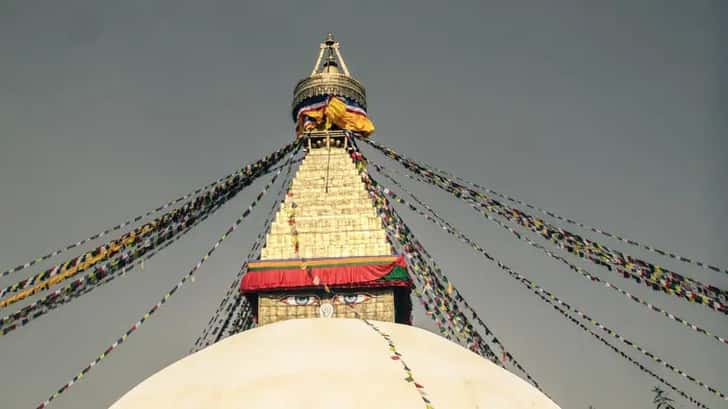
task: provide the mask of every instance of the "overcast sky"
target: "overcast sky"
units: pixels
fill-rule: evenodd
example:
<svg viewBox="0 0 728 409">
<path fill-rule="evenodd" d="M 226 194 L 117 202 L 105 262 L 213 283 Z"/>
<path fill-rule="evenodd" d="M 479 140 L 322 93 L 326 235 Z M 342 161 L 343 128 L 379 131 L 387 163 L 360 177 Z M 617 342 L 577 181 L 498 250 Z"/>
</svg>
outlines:
<svg viewBox="0 0 728 409">
<path fill-rule="evenodd" d="M 651 244 L 726 267 L 728 263 L 728 193 L 726 81 L 726 8 L 721 1 L 620 1 L 608 2 L 554 1 L 411 2 L 369 1 L 246 2 L 238 1 L 0 1 L 0 266 L 3 270 L 151 209 L 276 149 L 293 138 L 289 109 L 293 85 L 310 72 L 320 42 L 328 30 L 337 34 L 350 70 L 365 84 L 377 139 L 411 156 L 560 213 Z M 483 258 L 417 216 L 402 209 L 402 215 L 505 344 L 562 408 L 649 408 L 655 382 L 569 322 Z M 178 243 L 133 272 L 0 339 L 0 408 L 34 407 L 96 357 L 156 302 L 207 250 L 263 186 L 259 182 Z M 728 348 L 587 281 L 440 192 L 409 183 L 447 218 L 508 264 L 619 332 L 709 383 L 728 391 Z M 126 343 L 53 404 L 56 408 L 105 408 L 140 381 L 186 354 L 234 277 L 271 204 L 271 196 L 201 270 L 194 284 L 184 288 Z M 588 270 L 722 336 L 728 336 L 727 317 L 638 286 L 585 263 Z M 631 253 L 654 260 L 700 280 L 727 288 L 728 276 L 670 262 L 629 248 Z M 651 363 L 653 369 L 712 408 L 728 408 L 728 404 Z M 40 270 L 45 265 L 2 279 L 3 285 Z M 418 310 L 415 324 L 433 328 Z M 670 394 L 683 407 L 690 406 L 674 393 Z"/>
</svg>

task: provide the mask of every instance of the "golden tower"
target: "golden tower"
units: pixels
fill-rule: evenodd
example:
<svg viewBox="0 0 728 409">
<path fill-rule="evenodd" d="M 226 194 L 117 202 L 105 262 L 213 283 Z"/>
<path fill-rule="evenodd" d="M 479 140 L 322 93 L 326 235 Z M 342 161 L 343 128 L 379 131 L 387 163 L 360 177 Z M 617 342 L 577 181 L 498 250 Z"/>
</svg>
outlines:
<svg viewBox="0 0 728 409">
<path fill-rule="evenodd" d="M 272 223 L 259 261 L 250 263 L 248 272 L 241 283 L 241 290 L 256 309 L 258 326 L 293 318 L 332 317 L 356 317 L 402 323 L 410 321 L 411 305 L 409 294 L 411 283 L 402 257 L 395 254 L 355 162 L 356 154 L 349 143 L 352 136 L 367 136 L 375 129 L 366 112 L 366 95 L 364 87 L 351 76 L 333 35 L 329 34 L 321 45 L 318 57 L 310 76 L 298 82 L 294 90 L 292 112 L 299 138 L 303 138 L 306 154 Z"/>
</svg>

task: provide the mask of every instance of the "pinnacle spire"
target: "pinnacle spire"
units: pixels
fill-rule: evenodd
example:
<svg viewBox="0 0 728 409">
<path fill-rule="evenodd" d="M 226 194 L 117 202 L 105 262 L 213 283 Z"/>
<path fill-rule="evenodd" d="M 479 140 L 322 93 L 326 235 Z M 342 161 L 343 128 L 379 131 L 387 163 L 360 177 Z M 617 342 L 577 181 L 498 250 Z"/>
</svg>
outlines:
<svg viewBox="0 0 728 409">
<path fill-rule="evenodd" d="M 297 83 L 293 91 L 293 98 L 291 106 L 292 119 L 297 125 L 297 135 L 305 129 L 322 128 L 330 129 L 331 124 L 336 124 L 338 128 L 359 132 L 363 135 L 369 135 L 374 131 L 374 127 L 367 115 L 366 91 L 363 85 L 351 76 L 347 65 L 340 51 L 340 45 L 332 33 L 328 33 L 320 44 L 318 56 L 310 75 Z M 327 120 L 323 120 L 323 111 L 316 114 L 306 125 L 302 113 L 323 109 L 332 100 L 340 105 L 338 112 L 342 114 L 336 119 L 331 117 L 333 111 L 328 112 Z"/>
<path fill-rule="evenodd" d="M 325 40 L 320 45 L 320 51 L 316 62 L 311 74 L 311 76 L 318 74 L 332 73 L 331 67 L 336 67 L 335 73 L 339 73 L 338 67 L 342 67 L 344 76 L 351 77 L 350 73 L 346 64 L 340 51 L 340 43 L 335 40 L 333 33 L 329 32 L 326 36 Z M 322 61 L 326 62 L 322 65 Z"/>
</svg>

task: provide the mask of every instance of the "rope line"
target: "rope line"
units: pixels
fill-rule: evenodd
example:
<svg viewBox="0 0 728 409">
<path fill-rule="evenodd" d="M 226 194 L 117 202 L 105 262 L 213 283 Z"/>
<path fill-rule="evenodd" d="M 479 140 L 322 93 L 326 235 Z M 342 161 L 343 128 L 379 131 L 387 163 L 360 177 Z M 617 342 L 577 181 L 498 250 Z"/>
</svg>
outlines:
<svg viewBox="0 0 728 409">
<path fill-rule="evenodd" d="M 387 156 L 392 158 L 410 171 L 423 177 L 432 184 L 452 194 L 459 199 L 470 196 L 474 200 L 483 202 L 483 208 L 494 212 L 502 217 L 527 228 L 568 251 L 572 254 L 613 271 L 626 278 L 630 278 L 656 291 L 660 291 L 683 299 L 689 302 L 696 302 L 716 311 L 728 314 L 728 306 L 724 300 L 728 291 L 706 284 L 655 265 L 626 255 L 556 227 L 513 208 L 508 207 L 475 191 L 437 174 L 415 162 L 405 159 L 394 151 L 381 151 Z"/>
<path fill-rule="evenodd" d="M 84 377 L 88 372 L 126 340 L 133 333 L 144 323 L 182 287 L 188 280 L 193 279 L 195 273 L 203 263 L 207 261 L 224 240 L 230 236 L 250 213 L 265 194 L 270 186 L 281 172 L 278 170 L 273 180 L 266 185 L 262 191 L 209 250 L 181 279 L 174 287 L 170 290 L 155 304 L 117 340 L 80 372 L 44 401 L 40 403 L 37 409 L 42 409 L 47 407 L 55 399 Z M 294 145 L 298 144 L 297 140 Z"/>
<path fill-rule="evenodd" d="M 591 226 L 573 219 L 559 215 L 552 211 L 547 210 L 534 205 L 512 196 L 504 194 L 476 183 L 470 182 L 451 173 L 423 162 L 421 163 L 426 166 L 436 170 L 438 172 L 451 177 L 460 182 L 511 202 L 539 212 L 562 222 L 574 225 L 586 230 L 596 233 L 632 246 L 641 248 L 650 252 L 686 263 L 695 265 L 707 270 L 728 274 L 728 268 L 724 268 L 693 258 L 682 256 L 667 250 L 662 250 L 656 247 L 633 240 L 625 238 L 618 234 L 609 232 L 603 229 Z M 368 139 L 372 144 L 377 145 L 383 149 L 392 149 L 371 139 Z"/>
<path fill-rule="evenodd" d="M 441 277 L 433 271 L 437 271 L 442 276 L 442 272 L 426 249 L 417 243 L 405 240 L 404 232 L 408 229 L 399 225 L 395 225 L 392 210 L 381 197 L 376 196 L 377 192 L 373 190 L 366 180 L 367 176 L 362 178 L 371 194 L 378 199 L 373 203 L 381 215 L 385 225 L 388 239 L 392 245 L 398 244 L 401 251 L 406 257 L 408 266 L 413 273 L 417 284 L 421 285 L 422 291 L 415 286 L 414 293 L 423 306 L 427 314 L 435 323 L 441 334 L 448 339 L 466 346 L 471 350 L 490 360 L 495 364 L 505 368 L 503 362 L 499 360 L 485 339 L 478 333 L 447 292 L 446 287 L 442 282 L 448 280 L 445 276 Z M 481 324 L 484 328 L 487 336 L 493 336 L 492 341 L 503 350 L 503 346 L 472 309 L 471 313 Z M 363 156 L 357 157 L 355 152 L 354 157 L 358 164 L 357 168 L 364 172 L 365 165 Z M 457 292 L 455 296 L 464 301 Z M 426 255 L 430 262 L 424 259 Z M 447 298 L 449 304 L 444 303 Z"/>
<path fill-rule="evenodd" d="M 34 320 L 67 303 L 115 279 L 124 275 L 130 270 L 148 260 L 173 243 L 180 239 L 196 225 L 209 217 L 205 215 L 202 219 L 197 220 L 194 225 L 185 228 L 177 234 L 168 237 L 156 248 L 152 248 L 150 252 L 143 251 L 131 258 L 117 257 L 95 271 L 75 280 L 63 287 L 59 288 L 15 312 L 0 318 L 1 329 L 0 327 L 0 335 L 4 336 L 11 332 L 27 325 Z"/>
<path fill-rule="evenodd" d="M 660 364 L 720 397 L 725 400 L 728 399 L 723 393 L 681 370 L 658 356 L 644 349 L 603 325 L 569 304 L 564 302 L 552 293 L 544 289 L 534 282 L 509 267 L 497 259 L 492 256 L 484 249 L 467 236 L 460 232 L 448 223 L 443 223 L 428 215 L 423 211 L 395 194 L 390 190 L 381 186 L 377 186 L 380 192 L 391 197 L 397 202 L 402 204 L 408 207 L 428 220 L 438 225 L 452 235 L 471 245 L 474 249 L 482 254 L 489 260 L 496 263 L 498 267 L 507 272 L 511 277 L 515 278 L 527 287 L 540 293 L 544 294 L 554 301 L 568 309 L 573 311 L 578 315 L 593 325 L 615 337 L 623 343 L 636 349 L 656 362 Z"/>
<path fill-rule="evenodd" d="M 196 340 L 190 352 L 191 353 L 195 352 L 211 344 L 208 339 L 211 330 L 214 335 L 219 329 L 219 324 L 220 314 L 225 310 L 230 314 L 234 314 L 234 308 L 230 303 L 230 298 L 237 293 L 239 282 L 242 277 L 247 271 L 247 260 L 251 259 L 259 252 L 268 227 L 272 221 L 273 214 L 279 201 L 275 200 L 264 223 L 264 228 L 258 235 L 249 253 L 236 276 L 232 282 L 216 310 L 211 317 L 200 335 Z M 285 185 L 285 180 L 283 181 L 281 190 Z M 280 197 L 280 189 L 277 196 Z M 287 174 L 290 174 L 290 167 Z M 233 303 L 237 303 L 236 299 Z"/>
<path fill-rule="evenodd" d="M 119 230 L 136 223 L 151 215 L 171 207 L 196 195 L 204 190 L 207 190 L 215 186 L 223 183 L 231 179 L 237 175 L 242 175 L 244 171 L 250 164 L 231 173 L 168 202 L 156 208 L 149 210 L 143 214 L 131 218 L 114 226 L 105 229 L 82 240 L 66 245 L 34 259 L 6 270 L 0 273 L 0 277 L 4 277 L 8 275 L 28 268 L 40 262 L 44 261 L 61 254 L 67 251 L 81 246 L 89 242 L 102 237 L 114 231 Z M 286 149 L 285 145 L 279 151 Z"/>
<path fill-rule="evenodd" d="M 424 386 L 416 381 L 411 368 L 407 365 L 401 352 L 400 353 L 390 335 L 384 332 L 370 321 L 362 318 L 361 320 L 386 341 L 389 347 L 389 352 L 392 354 L 391 359 L 399 362 L 406 374 L 405 381 L 412 383 L 424 403 L 426 409 L 435 409 L 431 402 L 431 401 L 424 390 Z"/>
<path fill-rule="evenodd" d="M 419 395 L 424 404 L 425 409 L 435 409 L 428 395 L 425 390 L 424 386 L 415 379 L 412 369 L 406 364 L 403 354 L 398 349 L 391 336 L 383 331 L 372 322 L 362 317 L 360 313 L 354 309 L 352 304 L 345 303 L 345 305 L 351 309 L 357 319 L 361 321 L 368 326 L 388 343 L 389 350 L 391 359 L 399 362 L 406 375 L 404 379 L 407 382 L 412 384 Z M 321 283 L 321 286 L 326 293 L 332 296 L 336 296 L 336 292 L 327 285 Z"/>
<path fill-rule="evenodd" d="M 449 300 L 449 306 L 453 309 L 454 317 L 450 318 L 456 321 L 462 321 L 461 328 L 472 328 L 472 324 L 468 322 L 466 317 L 457 306 L 458 301 L 463 302 L 475 321 L 482 326 L 488 336 L 492 336 L 491 341 L 500 348 L 502 355 L 507 358 L 500 362 L 489 347 L 480 355 L 484 355 L 496 364 L 503 367 L 506 359 L 510 361 L 516 369 L 520 371 L 526 378 L 531 383 L 540 391 L 545 393 L 542 389 L 540 385 L 531 374 L 527 371 L 505 347 L 505 346 L 471 306 L 466 301 L 455 285 L 447 278 L 444 275 L 439 267 L 435 264 L 434 271 L 438 272 L 442 276 L 438 279 L 437 274 L 432 270 L 425 270 L 425 274 L 429 271 L 428 277 L 434 278 L 435 284 L 435 294 L 440 297 Z M 395 210 L 390 208 L 391 214 L 394 220 L 395 225 L 402 226 L 397 229 L 403 234 L 405 243 L 412 245 L 407 251 L 410 258 L 414 256 L 411 254 L 419 252 L 427 253 L 423 246 L 416 238 L 409 228 Z M 424 288 L 427 289 L 432 289 L 432 283 L 428 282 Z M 428 253 L 427 255 L 434 264 L 434 261 Z M 443 285 L 442 281 L 447 282 L 447 286 Z M 455 295 L 454 297 L 447 294 L 449 292 Z M 464 329 L 459 329 L 459 331 L 464 331 Z M 444 305 L 439 308 L 445 308 Z"/>
<path fill-rule="evenodd" d="M 567 265 L 573 271 L 579 273 L 585 278 L 594 283 L 600 283 L 609 288 L 627 297 L 631 300 L 680 324 L 694 331 L 712 338 L 723 344 L 728 345 L 728 339 L 717 335 L 697 325 L 644 300 L 613 284 L 596 276 L 585 270 L 571 263 L 563 257 L 552 252 L 540 244 L 533 241 L 527 236 L 517 231 L 500 220 L 496 219 L 489 213 L 485 212 L 474 202 L 467 200 L 470 205 L 484 217 L 510 232 L 516 237 L 532 246 L 541 250 L 550 257 Z M 443 220 L 431 207 L 421 201 L 410 191 L 403 186 L 384 170 L 385 169 L 382 165 L 372 162 L 376 170 L 400 189 L 406 193 L 416 202 L 421 206 L 425 207 L 430 214 L 441 221 Z M 408 178 L 424 183 L 428 182 L 414 175 L 404 174 Z"/>
<path fill-rule="evenodd" d="M 280 201 L 284 191 L 290 186 L 293 166 L 292 158 L 298 153 L 298 148 L 292 155 L 284 166 L 287 170 L 277 194 L 265 221 L 264 227 L 257 237 L 249 253 L 222 301 L 209 323 L 201 338 L 205 340 L 204 345 L 198 345 L 197 341 L 195 346 L 198 350 L 211 344 L 206 338 L 208 337 L 208 329 L 218 324 L 213 330 L 210 336 L 214 338 L 213 344 L 221 340 L 237 311 L 241 314 L 247 303 L 239 290 L 240 281 L 247 272 L 248 264 L 248 260 L 252 259 L 260 254 L 268 230 L 275 217 L 275 210 L 279 207 Z M 222 311 L 225 305 L 227 305 L 227 314 L 223 320 L 219 323 L 219 315 Z M 230 304 L 230 297 L 234 295 L 234 298 Z"/>
<path fill-rule="evenodd" d="M 204 194 L 189 202 L 182 207 L 169 212 L 151 222 L 146 224 L 79 257 L 69 260 L 62 265 L 55 266 L 32 277 L 24 279 L 3 289 L 0 294 L 22 290 L 16 294 L 0 300 L 0 308 L 6 307 L 51 287 L 97 265 L 125 249 L 134 247 L 154 233 L 193 214 L 201 209 L 210 209 L 220 199 L 226 201 L 231 199 L 260 175 L 265 172 L 290 150 L 294 146 L 288 145 L 284 149 L 273 154 L 246 167 L 245 177 L 236 176 L 228 181 L 223 185 L 218 185 Z"/>
<path fill-rule="evenodd" d="M 191 218 L 179 221 L 177 224 L 169 226 L 146 245 L 137 247 L 121 254 L 100 266 L 96 267 L 94 271 L 74 280 L 66 285 L 55 290 L 45 296 L 10 314 L 0 318 L 0 336 L 4 336 L 13 331 L 27 325 L 32 321 L 69 302 L 76 298 L 80 297 L 124 274 L 137 265 L 143 266 L 143 262 L 178 240 L 211 215 L 218 208 L 226 204 L 229 200 L 219 200 L 211 207 Z M 261 175 L 269 174 L 272 170 Z"/>
<path fill-rule="evenodd" d="M 394 209 L 387 205 L 387 200 L 377 187 L 378 183 L 366 172 L 366 159 L 356 144 L 352 143 L 355 152 L 354 159 L 360 162 L 362 166 L 356 166 L 359 168 L 366 186 L 370 193 L 375 199 L 375 205 L 381 211 L 385 224 L 394 223 L 396 229 L 401 236 L 410 245 L 404 249 L 411 253 L 414 247 L 418 248 L 432 260 L 436 272 L 440 274 L 443 280 L 447 282 L 444 298 L 449 300 L 451 305 L 455 307 L 454 313 L 462 320 L 464 324 L 468 322 L 466 316 L 460 312 L 456 302 L 451 298 L 450 294 L 455 294 L 455 300 L 462 300 L 472 316 L 485 330 L 487 334 L 493 335 L 492 341 L 499 346 L 505 358 L 509 358 L 514 366 L 540 391 L 546 394 L 535 379 L 515 358 L 511 353 L 507 352 L 505 347 L 475 311 L 467 302 L 451 280 L 444 276 L 441 269 L 437 266 L 432 257 L 424 248 Z M 435 273 L 429 276 L 434 279 L 436 287 L 445 288 Z"/>
</svg>

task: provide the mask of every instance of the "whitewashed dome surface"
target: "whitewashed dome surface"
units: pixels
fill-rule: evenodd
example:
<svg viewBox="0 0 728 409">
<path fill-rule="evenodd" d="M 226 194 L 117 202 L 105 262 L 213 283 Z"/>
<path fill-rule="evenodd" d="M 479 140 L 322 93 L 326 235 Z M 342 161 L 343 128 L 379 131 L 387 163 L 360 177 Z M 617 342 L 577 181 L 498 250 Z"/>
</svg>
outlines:
<svg viewBox="0 0 728 409">
<path fill-rule="evenodd" d="M 202 409 L 262 408 L 273 409 L 322 408 L 331 409 L 354 408 L 425 408 L 414 384 L 405 380 L 406 375 L 400 362 L 392 359 L 387 341 L 364 322 L 356 319 L 296 319 L 275 323 L 238 334 L 172 364 L 139 384 L 112 405 L 111 409 Z M 375 325 L 389 335 L 403 359 L 411 369 L 415 380 L 423 386 L 435 409 L 451 408 L 456 409 L 484 408 L 493 409 L 560 409 L 551 400 L 523 380 L 473 353 L 433 333 L 411 326 L 374 321 Z"/>
</svg>

